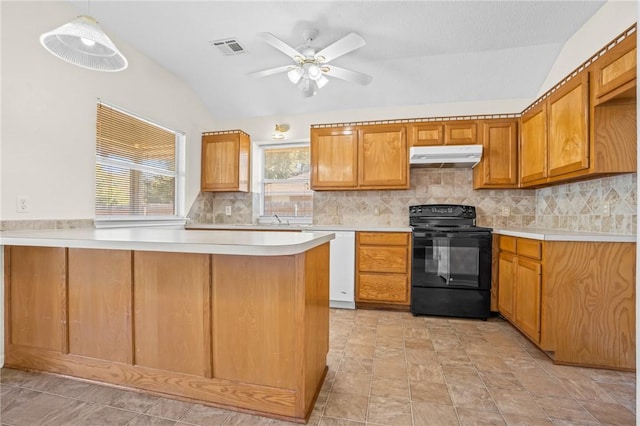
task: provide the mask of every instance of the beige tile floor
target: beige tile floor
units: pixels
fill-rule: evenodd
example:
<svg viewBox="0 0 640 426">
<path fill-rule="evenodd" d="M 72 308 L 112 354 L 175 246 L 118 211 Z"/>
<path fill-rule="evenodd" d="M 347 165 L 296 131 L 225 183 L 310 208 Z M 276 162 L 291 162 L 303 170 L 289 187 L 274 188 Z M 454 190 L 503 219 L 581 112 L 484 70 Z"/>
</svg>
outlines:
<svg viewBox="0 0 640 426">
<path fill-rule="evenodd" d="M 414 317 L 407 313 L 360 310 L 331 310 L 329 372 L 308 424 L 328 426 L 349 425 L 590 425 L 636 425 L 635 374 L 603 370 L 552 365 L 549 359 L 507 323 L 499 319 L 484 321 L 427 317 Z M 290 425 L 290 423 L 122 390 L 54 376 L 3 369 L 0 375 L 1 425 L 167 425 Z"/>
</svg>

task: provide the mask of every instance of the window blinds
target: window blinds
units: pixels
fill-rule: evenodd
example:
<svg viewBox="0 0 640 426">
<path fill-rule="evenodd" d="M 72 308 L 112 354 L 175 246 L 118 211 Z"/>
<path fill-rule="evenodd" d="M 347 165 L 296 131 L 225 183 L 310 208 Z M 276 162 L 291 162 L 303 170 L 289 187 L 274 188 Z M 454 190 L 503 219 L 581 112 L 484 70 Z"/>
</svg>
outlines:
<svg viewBox="0 0 640 426">
<path fill-rule="evenodd" d="M 96 193 L 95 197 L 96 215 L 101 217 L 114 216 L 118 218 L 135 216 L 174 216 L 176 212 L 176 148 L 177 134 L 117 109 L 98 103 L 97 108 L 96 171 Z"/>
</svg>

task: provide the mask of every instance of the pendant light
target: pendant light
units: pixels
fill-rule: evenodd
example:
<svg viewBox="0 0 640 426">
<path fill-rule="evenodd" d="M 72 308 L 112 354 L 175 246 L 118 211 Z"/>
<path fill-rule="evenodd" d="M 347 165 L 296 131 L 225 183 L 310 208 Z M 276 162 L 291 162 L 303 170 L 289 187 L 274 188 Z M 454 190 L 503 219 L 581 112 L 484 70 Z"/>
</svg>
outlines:
<svg viewBox="0 0 640 426">
<path fill-rule="evenodd" d="M 44 48 L 57 57 L 75 65 L 92 70 L 110 72 L 122 71 L 128 67 L 128 61 L 106 34 L 100 28 L 96 20 L 90 16 L 82 15 L 70 22 L 40 36 L 40 41 Z"/>
</svg>

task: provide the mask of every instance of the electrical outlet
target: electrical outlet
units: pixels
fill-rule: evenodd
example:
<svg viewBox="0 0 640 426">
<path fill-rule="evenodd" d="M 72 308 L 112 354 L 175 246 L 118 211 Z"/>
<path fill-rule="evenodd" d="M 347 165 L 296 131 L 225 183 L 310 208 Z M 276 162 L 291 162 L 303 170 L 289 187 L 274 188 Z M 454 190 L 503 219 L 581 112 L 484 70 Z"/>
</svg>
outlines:
<svg viewBox="0 0 640 426">
<path fill-rule="evenodd" d="M 502 206 L 501 209 L 501 215 L 506 217 L 510 215 L 510 207 L 506 206 Z"/>
<path fill-rule="evenodd" d="M 16 201 L 16 212 L 21 213 L 25 213 L 30 212 L 30 208 L 29 197 L 25 196 L 17 196 Z"/>
<path fill-rule="evenodd" d="M 607 201 L 603 201 L 602 206 L 602 216 L 605 217 L 609 217 L 611 213 L 610 210 L 610 203 Z"/>
<path fill-rule="evenodd" d="M 226 216 L 231 216 L 232 214 L 232 207 L 230 206 L 226 206 L 225 208 L 225 212 Z"/>
</svg>

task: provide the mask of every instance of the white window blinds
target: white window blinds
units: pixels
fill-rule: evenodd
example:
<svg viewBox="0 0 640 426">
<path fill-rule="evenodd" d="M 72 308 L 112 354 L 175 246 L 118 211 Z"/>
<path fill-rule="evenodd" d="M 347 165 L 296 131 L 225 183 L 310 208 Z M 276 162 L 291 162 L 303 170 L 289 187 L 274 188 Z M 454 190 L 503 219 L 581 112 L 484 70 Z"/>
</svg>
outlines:
<svg viewBox="0 0 640 426">
<path fill-rule="evenodd" d="M 179 172 L 177 165 L 181 163 L 177 160 L 179 134 L 99 102 L 97 108 L 96 170 L 96 185 L 95 202 L 96 218 L 101 220 L 173 217 L 177 215 L 177 196 Z"/>
</svg>

